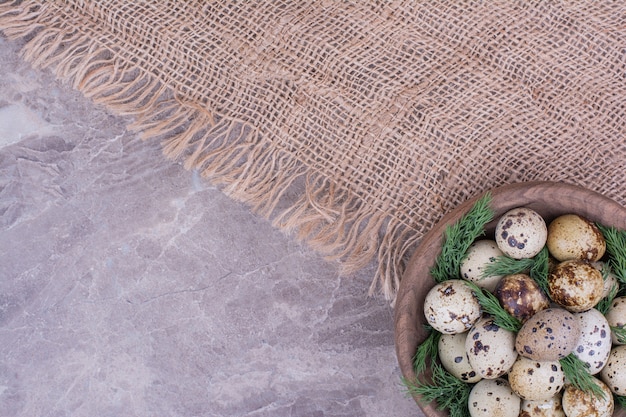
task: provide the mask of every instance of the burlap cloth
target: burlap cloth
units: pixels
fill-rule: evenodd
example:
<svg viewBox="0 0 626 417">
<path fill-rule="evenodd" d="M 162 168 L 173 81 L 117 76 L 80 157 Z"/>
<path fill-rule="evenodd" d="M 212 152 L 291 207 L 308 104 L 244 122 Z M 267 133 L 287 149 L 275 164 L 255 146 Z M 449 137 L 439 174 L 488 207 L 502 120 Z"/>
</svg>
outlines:
<svg viewBox="0 0 626 417">
<path fill-rule="evenodd" d="M 626 203 L 626 5 L 618 1 L 528 2 L 497 1 L 465 2 L 451 1 L 427 2 L 251 1 L 111 0 L 25 1 L 0 2 L 0 28 L 7 37 L 25 39 L 24 57 L 37 67 L 49 67 L 79 90 L 118 113 L 134 117 L 134 126 L 144 137 L 163 139 L 165 155 L 184 160 L 186 167 L 200 170 L 236 199 L 245 201 L 281 228 L 298 231 L 299 236 L 324 253 L 341 260 L 346 271 L 355 271 L 376 259 L 378 271 L 371 288 L 393 299 L 406 259 L 423 235 L 444 213 L 471 196 L 497 185 L 526 180 L 557 180 L 585 186 Z"/>
</svg>

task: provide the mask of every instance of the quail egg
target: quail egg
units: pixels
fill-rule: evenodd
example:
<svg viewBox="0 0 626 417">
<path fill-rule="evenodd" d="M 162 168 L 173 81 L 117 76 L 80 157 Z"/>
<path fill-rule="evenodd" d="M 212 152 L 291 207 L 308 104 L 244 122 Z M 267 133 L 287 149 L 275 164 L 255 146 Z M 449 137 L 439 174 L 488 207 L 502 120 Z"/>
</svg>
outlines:
<svg viewBox="0 0 626 417">
<path fill-rule="evenodd" d="M 471 417 L 518 417 L 520 410 L 521 400 L 511 389 L 507 381 L 501 378 L 495 379 L 484 379 L 475 384 L 472 388 L 469 395 L 468 406 Z"/>
<path fill-rule="evenodd" d="M 600 376 L 604 383 L 608 386 L 611 391 L 617 395 L 624 396 L 626 395 L 626 345 L 621 345 L 613 348 L 611 351 L 606 365 L 601 372 Z"/>
<path fill-rule="evenodd" d="M 579 260 L 569 260 L 558 263 L 548 277 L 548 282 L 549 296 L 553 301 L 571 312 L 580 312 L 585 311 L 593 307 L 601 300 L 604 287 L 604 281 L 601 273 L 588 262 Z"/>
<path fill-rule="evenodd" d="M 494 240 L 484 239 L 475 241 L 468 249 L 465 256 L 461 262 L 460 269 L 461 277 L 473 282 L 478 286 L 492 292 L 498 282 L 502 277 L 502 275 L 482 276 L 486 266 L 495 262 L 496 258 L 504 255 Z"/>
<path fill-rule="evenodd" d="M 599 373 L 605 365 L 611 350 L 611 332 L 608 321 L 602 313 L 594 308 L 581 313 L 575 313 L 574 317 L 578 320 L 580 329 L 580 334 L 575 347 L 572 353 L 580 359 L 587 365 L 589 373 L 592 375 Z"/>
<path fill-rule="evenodd" d="M 535 281 L 528 274 L 511 274 L 503 277 L 497 284 L 494 292 L 501 305 L 509 314 L 523 322 L 539 311 L 549 307 L 550 303 L 549 299 L 543 292 Z"/>
<path fill-rule="evenodd" d="M 461 333 L 469 330 L 472 326 L 481 316 L 481 308 L 476 296 L 463 280 L 448 280 L 437 284 L 427 293 L 424 303 L 424 313 L 428 323 L 436 330 L 443 334 L 450 334 Z"/>
<path fill-rule="evenodd" d="M 595 224 L 584 217 L 576 214 L 565 214 L 556 218 L 549 224 L 547 240 L 546 244 L 551 255 L 559 261 L 563 261 L 573 259 L 577 259 L 591 261 L 597 261 L 604 255 L 606 248 L 606 244 L 604 236 Z"/>
<path fill-rule="evenodd" d="M 503 253 L 515 259 L 531 258 L 538 254 L 545 245 L 547 238 L 547 227 L 543 218 L 538 213 L 531 209 L 522 207 L 511 210 L 505 213 L 498 221 L 496 225 L 495 238 L 498 246 Z"/>
<path fill-rule="evenodd" d="M 610 327 L 614 327 L 624 329 L 626 326 L 626 296 L 621 296 L 614 299 L 608 311 L 607 310 L 606 318 Z M 613 344 L 620 345 L 626 345 L 626 340 L 620 339 L 614 331 L 611 331 Z"/>
<path fill-rule="evenodd" d="M 483 317 L 475 323 L 468 333 L 465 344 L 468 359 L 471 366 L 482 378 L 490 379 L 494 379 L 503 375 L 508 372 L 518 356 L 515 350 L 515 333 L 504 329 L 495 324 L 493 318 L 489 317 Z"/>
<path fill-rule="evenodd" d="M 531 400 L 523 400 L 519 417 L 566 417 L 561 405 L 561 393 L 554 394 L 554 396 L 547 400 L 539 400 L 535 401 Z"/>
<path fill-rule="evenodd" d="M 583 391 L 569 384 L 564 388 L 562 399 L 562 406 L 565 413 L 568 417 L 611 417 L 614 410 L 614 399 L 612 394 L 608 387 L 601 381 L 595 377 L 591 377 L 596 384 L 603 390 L 604 397 L 596 396 L 591 393 Z"/>
<path fill-rule="evenodd" d="M 565 377 L 561 365 L 559 361 L 537 361 L 519 356 L 514 364 L 508 374 L 508 380 L 513 391 L 520 397 L 527 400 L 548 400 L 561 390 L 565 382 Z"/>
<path fill-rule="evenodd" d="M 517 334 L 515 344 L 518 354 L 537 361 L 555 361 L 563 358 L 572 352 L 576 346 L 580 331 L 580 326 L 573 314 L 562 308 L 548 308 L 538 312 L 523 324 Z"/>
<path fill-rule="evenodd" d="M 438 356 L 443 367 L 451 374 L 464 382 L 470 383 L 474 383 L 482 378 L 473 369 L 469 363 L 465 348 L 465 343 L 468 332 L 455 334 L 442 334 L 439 339 L 438 346 Z"/>
</svg>

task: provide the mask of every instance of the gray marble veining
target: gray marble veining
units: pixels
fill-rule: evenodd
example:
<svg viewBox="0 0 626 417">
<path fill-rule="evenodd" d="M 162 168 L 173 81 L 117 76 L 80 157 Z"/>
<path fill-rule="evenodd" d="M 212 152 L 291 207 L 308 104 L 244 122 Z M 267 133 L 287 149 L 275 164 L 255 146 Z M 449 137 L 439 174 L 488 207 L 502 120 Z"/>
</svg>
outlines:
<svg viewBox="0 0 626 417">
<path fill-rule="evenodd" d="M 142 141 L 125 127 L 130 120 L 114 116 L 56 80 L 48 71 L 36 71 L 18 57 L 19 44 L 0 39 L 0 171 L 0 417 L 81 416 L 422 416 L 414 402 L 403 393 L 393 343 L 392 310 L 385 301 L 366 297 L 372 269 L 351 277 L 338 277 L 337 265 L 327 262 L 223 194 L 201 177 L 162 157 L 158 142 Z"/>
</svg>

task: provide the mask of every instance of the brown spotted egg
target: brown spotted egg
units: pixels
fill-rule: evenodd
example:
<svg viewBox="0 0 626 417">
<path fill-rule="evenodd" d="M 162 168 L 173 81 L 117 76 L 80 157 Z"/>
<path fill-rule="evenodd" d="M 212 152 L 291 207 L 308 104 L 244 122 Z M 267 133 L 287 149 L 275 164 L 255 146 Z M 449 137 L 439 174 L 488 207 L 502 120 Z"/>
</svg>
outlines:
<svg viewBox="0 0 626 417">
<path fill-rule="evenodd" d="M 482 378 L 473 369 L 469 363 L 465 348 L 465 343 L 467 336 L 467 332 L 455 334 L 442 334 L 439 339 L 438 346 L 438 356 L 443 367 L 451 374 L 464 382 L 470 383 L 474 383 Z"/>
<path fill-rule="evenodd" d="M 511 389 L 507 381 L 501 377 L 496 379 L 484 379 L 475 384 L 470 391 L 468 402 L 468 406 L 471 417 L 518 417 L 520 410 L 521 400 Z"/>
<path fill-rule="evenodd" d="M 580 326 L 573 314 L 562 308 L 549 308 L 540 311 L 533 316 L 523 324 L 517 335 L 515 344 L 517 352 L 524 357 L 538 361 L 555 361 L 563 358 L 572 352 L 576 346 L 580 331 Z"/>
<path fill-rule="evenodd" d="M 536 281 L 526 274 L 512 274 L 503 277 L 496 286 L 494 293 L 503 308 L 514 317 L 524 322 L 539 311 L 549 307 L 550 301 L 540 288 Z"/>
<path fill-rule="evenodd" d="M 504 329 L 495 324 L 493 318 L 489 317 L 483 317 L 475 323 L 468 333 L 465 344 L 465 347 L 470 366 L 483 378 L 488 379 L 493 379 L 501 376 L 508 372 L 518 356 L 515 350 L 515 333 Z"/>
<path fill-rule="evenodd" d="M 540 400 L 536 401 L 530 400 L 523 400 L 519 417 L 566 417 L 561 405 L 561 393 L 558 393 L 547 400 Z"/>
<path fill-rule="evenodd" d="M 583 312 L 593 307 L 601 300 L 604 288 L 604 280 L 601 273 L 589 263 L 585 261 L 575 260 L 569 260 L 558 263 L 548 276 L 548 285 L 549 295 L 552 300 L 559 305 L 572 312 Z"/>
<path fill-rule="evenodd" d="M 497 244 L 494 240 L 485 239 L 475 241 L 468 249 L 460 265 L 460 272 L 462 277 L 467 280 L 474 282 L 478 286 L 492 292 L 498 282 L 502 277 L 501 275 L 483 276 L 484 269 L 490 264 L 495 262 L 496 258 L 503 255 L 502 251 L 498 248 Z"/>
<path fill-rule="evenodd" d="M 602 313 L 594 308 L 582 313 L 575 313 L 574 317 L 578 320 L 580 329 L 580 334 L 575 347 L 572 353 L 580 359 L 586 364 L 591 375 L 599 373 L 606 364 L 608 358 L 611 351 L 611 332 L 608 321 Z"/>
<path fill-rule="evenodd" d="M 608 323 L 611 327 L 624 328 L 626 327 L 626 296 L 621 296 L 614 299 L 606 315 Z M 620 345 L 626 344 L 626 340 L 619 339 L 615 332 L 612 332 L 612 340 L 613 344 Z"/>
<path fill-rule="evenodd" d="M 523 399 L 528 400 L 547 400 L 551 398 L 561 390 L 565 382 L 565 376 L 559 361 L 537 361 L 519 356 L 509 372 L 508 379 L 512 390 Z"/>
<path fill-rule="evenodd" d="M 547 238 L 547 227 L 545 221 L 538 213 L 531 209 L 522 207 L 511 210 L 502 215 L 496 224 L 495 239 L 500 250 L 507 255 L 515 259 L 531 258 L 538 254 L 545 245 Z"/>
<path fill-rule="evenodd" d="M 548 226 L 548 235 L 546 244 L 551 255 L 559 261 L 563 261 L 573 259 L 577 259 L 591 261 L 597 261 L 604 255 L 606 248 L 606 244 L 605 239 L 598 227 L 592 222 L 584 217 L 576 214 L 565 214 L 554 219 Z"/>
<path fill-rule="evenodd" d="M 436 330 L 443 334 L 452 334 L 461 333 L 469 330 L 472 326 L 481 316 L 481 308 L 476 296 L 463 280 L 448 280 L 437 284 L 427 293 L 424 303 L 424 312 L 427 322 Z"/>
</svg>

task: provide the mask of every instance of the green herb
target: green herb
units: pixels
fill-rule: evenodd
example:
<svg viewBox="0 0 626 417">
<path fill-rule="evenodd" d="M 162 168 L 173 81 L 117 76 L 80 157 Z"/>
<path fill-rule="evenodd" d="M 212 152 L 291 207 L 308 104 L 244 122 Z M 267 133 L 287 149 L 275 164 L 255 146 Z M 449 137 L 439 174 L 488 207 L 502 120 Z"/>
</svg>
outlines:
<svg viewBox="0 0 626 417">
<path fill-rule="evenodd" d="M 437 409 L 441 410 L 448 409 L 450 417 L 469 417 L 468 399 L 471 388 L 469 384 L 465 383 L 449 373 L 441 366 L 441 365 L 434 363 L 432 369 L 432 384 L 423 384 L 419 383 L 415 384 L 405 380 L 404 382 L 407 387 L 410 394 L 419 396 L 426 403 L 437 400 Z"/>
<path fill-rule="evenodd" d="M 626 327 L 616 326 L 610 326 L 611 331 L 614 333 L 619 343 L 626 343 Z"/>
<path fill-rule="evenodd" d="M 466 255 L 467 251 L 471 245 L 479 236 L 483 235 L 486 224 L 492 220 L 494 216 L 493 210 L 490 206 L 491 200 L 491 194 L 487 192 L 484 196 L 477 200 L 470 210 L 458 221 L 454 224 L 446 228 L 441 253 L 437 258 L 434 266 L 430 271 L 431 275 L 436 282 L 442 282 L 446 280 L 459 277 L 459 271 L 461 262 Z"/>
<path fill-rule="evenodd" d="M 514 332 L 518 332 L 522 325 L 521 321 L 510 314 L 501 306 L 499 300 L 490 292 L 479 287 L 474 283 L 466 280 L 466 284 L 470 287 L 477 297 L 480 304 L 484 312 L 485 312 L 492 316 L 496 325 L 506 330 Z"/>
<path fill-rule="evenodd" d="M 486 265 L 480 277 L 481 280 L 490 276 L 501 276 L 515 274 L 530 270 L 530 268 L 536 263 L 532 258 L 518 259 L 514 259 L 505 255 L 500 256 L 496 257 L 494 261 Z"/>
<path fill-rule="evenodd" d="M 430 326 L 426 326 L 429 331 L 429 334 L 422 344 L 419 345 L 413 360 L 414 366 L 414 372 L 418 374 L 422 373 L 427 367 L 428 360 L 434 363 L 438 356 L 438 344 L 441 334 Z"/>
<path fill-rule="evenodd" d="M 619 290 L 619 285 L 614 284 L 606 297 L 602 298 L 595 307 L 598 311 L 604 315 L 606 315 L 612 304 Z"/>
<path fill-rule="evenodd" d="M 606 243 L 606 250 L 610 257 L 609 264 L 613 272 L 622 284 L 622 285 L 626 285 L 626 231 L 618 229 L 614 227 L 607 227 L 600 224 L 596 224 L 604 236 Z"/>
<path fill-rule="evenodd" d="M 619 406 L 623 409 L 626 409 L 626 396 L 622 396 L 614 395 L 615 404 Z"/>
<path fill-rule="evenodd" d="M 568 379 L 573 386 L 582 391 L 592 393 L 597 398 L 605 399 L 605 392 L 595 383 L 594 379 L 590 374 L 588 370 L 588 366 L 580 359 L 571 352 L 569 355 L 559 361 L 561 365 L 566 378 Z"/>
<path fill-rule="evenodd" d="M 549 252 L 547 246 L 544 246 L 540 252 L 533 258 L 534 263 L 530 270 L 529 274 L 538 285 L 545 294 L 549 294 L 548 282 L 549 268 Z"/>
</svg>

